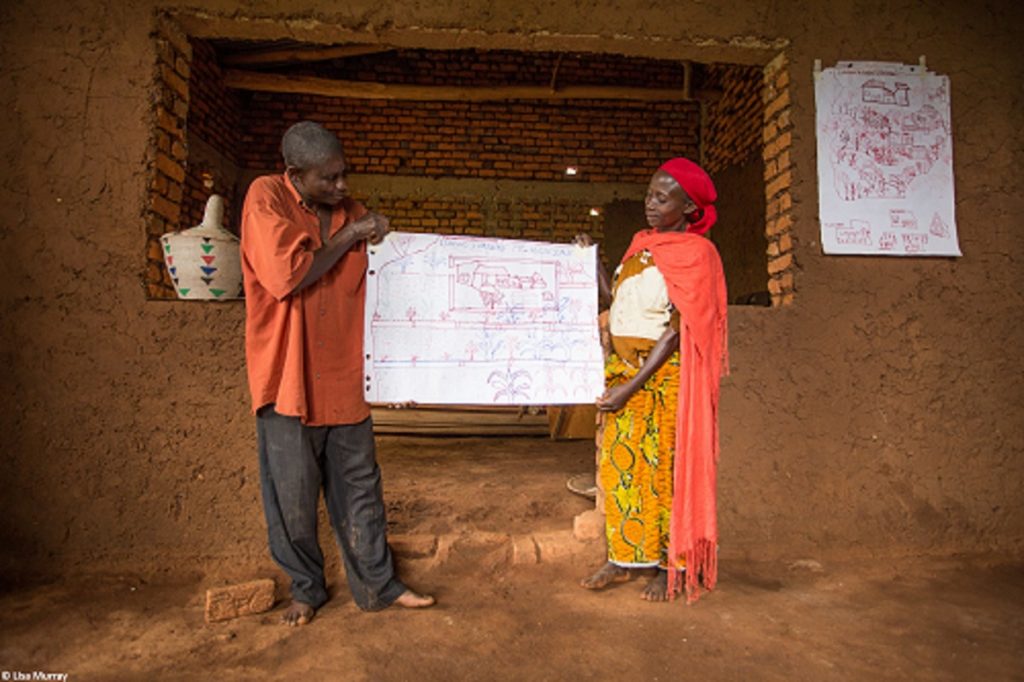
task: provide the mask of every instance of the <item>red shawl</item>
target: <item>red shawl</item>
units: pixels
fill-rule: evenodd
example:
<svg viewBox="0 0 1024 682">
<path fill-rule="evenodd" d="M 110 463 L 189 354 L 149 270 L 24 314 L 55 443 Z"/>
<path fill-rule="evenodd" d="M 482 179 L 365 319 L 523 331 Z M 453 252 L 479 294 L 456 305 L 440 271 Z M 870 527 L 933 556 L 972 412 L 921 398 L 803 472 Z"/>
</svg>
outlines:
<svg viewBox="0 0 1024 682">
<path fill-rule="evenodd" d="M 727 298 L 725 280 L 719 254 L 711 241 L 695 233 L 661 232 L 651 229 L 636 233 L 623 260 L 644 249 L 649 251 L 666 282 L 670 299 L 680 314 L 680 371 L 669 551 L 669 594 L 671 598 L 680 591 L 679 572 L 673 568 L 681 557 L 686 560 L 685 586 L 688 602 L 698 599 L 700 582 L 707 590 L 714 589 L 717 578 L 716 478 L 718 455 L 718 429 L 717 416 L 720 376 L 728 371 L 727 340 Z"/>
</svg>

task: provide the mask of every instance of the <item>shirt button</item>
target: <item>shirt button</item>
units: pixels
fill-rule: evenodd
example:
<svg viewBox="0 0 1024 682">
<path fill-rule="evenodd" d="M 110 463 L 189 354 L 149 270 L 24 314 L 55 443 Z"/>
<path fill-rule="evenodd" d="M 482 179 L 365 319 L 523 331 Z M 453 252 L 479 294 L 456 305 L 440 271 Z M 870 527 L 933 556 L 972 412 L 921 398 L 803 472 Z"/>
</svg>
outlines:
<svg viewBox="0 0 1024 682">
<path fill-rule="evenodd" d="M 326 314 L 326 309 L 321 308 L 319 312 L 321 316 L 325 316 Z"/>
<path fill-rule="evenodd" d="M 318 373 L 315 373 L 315 379 L 318 380 L 320 379 L 320 373 L 316 372 Z"/>
</svg>

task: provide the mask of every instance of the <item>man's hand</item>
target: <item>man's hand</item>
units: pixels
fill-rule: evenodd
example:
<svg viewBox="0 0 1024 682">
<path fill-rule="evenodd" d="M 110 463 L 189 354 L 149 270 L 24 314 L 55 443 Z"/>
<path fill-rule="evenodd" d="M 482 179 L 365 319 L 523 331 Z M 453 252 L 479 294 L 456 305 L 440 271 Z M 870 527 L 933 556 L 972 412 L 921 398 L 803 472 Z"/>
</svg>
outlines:
<svg viewBox="0 0 1024 682">
<path fill-rule="evenodd" d="M 351 222 L 328 239 L 314 254 L 313 262 L 306 274 L 290 293 L 296 294 L 318 280 L 327 272 L 358 242 L 367 240 L 376 245 L 390 230 L 389 220 L 377 213 L 369 212 L 357 220 Z"/>
<path fill-rule="evenodd" d="M 360 239 L 366 239 L 372 244 L 378 244 L 390 231 L 390 223 L 389 219 L 375 212 L 369 212 L 351 225 Z"/>
<path fill-rule="evenodd" d="M 573 244 L 582 247 L 588 247 L 593 245 L 594 241 L 588 233 L 577 233 L 573 240 Z"/>
</svg>

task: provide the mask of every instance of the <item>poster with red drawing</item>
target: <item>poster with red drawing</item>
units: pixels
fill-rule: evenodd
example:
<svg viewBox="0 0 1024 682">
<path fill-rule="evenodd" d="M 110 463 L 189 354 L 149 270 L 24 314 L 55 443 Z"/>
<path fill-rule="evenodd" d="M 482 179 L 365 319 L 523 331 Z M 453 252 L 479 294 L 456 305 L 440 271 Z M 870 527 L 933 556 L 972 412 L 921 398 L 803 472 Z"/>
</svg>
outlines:
<svg viewBox="0 0 1024 682">
<path fill-rule="evenodd" d="M 370 403 L 394 403 L 412 401 L 423 404 L 538 405 L 593 403 L 604 391 L 603 360 L 597 320 L 596 247 L 502 239 L 393 232 L 380 244 L 368 247 L 367 294 L 365 316 L 365 396 Z"/>
<path fill-rule="evenodd" d="M 817 154 L 821 240 L 825 254 L 860 254 L 906 256 L 960 256 L 954 213 L 954 186 L 948 77 L 928 72 L 923 66 L 870 62 L 842 62 L 815 75 Z"/>
</svg>

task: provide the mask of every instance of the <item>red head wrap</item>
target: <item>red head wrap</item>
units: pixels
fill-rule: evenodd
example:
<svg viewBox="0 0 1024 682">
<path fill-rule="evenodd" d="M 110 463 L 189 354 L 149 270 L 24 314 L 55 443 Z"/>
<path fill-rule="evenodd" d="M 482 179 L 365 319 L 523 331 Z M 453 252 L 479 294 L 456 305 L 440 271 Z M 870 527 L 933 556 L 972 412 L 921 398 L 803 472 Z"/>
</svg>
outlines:
<svg viewBox="0 0 1024 682">
<path fill-rule="evenodd" d="M 715 223 L 717 219 L 717 212 L 713 204 L 718 197 L 713 182 L 705 171 L 698 165 L 684 157 L 677 157 L 666 162 L 658 169 L 666 172 L 673 177 L 680 186 L 697 206 L 696 220 L 689 223 L 686 232 L 702 235 L 708 231 Z"/>
</svg>

